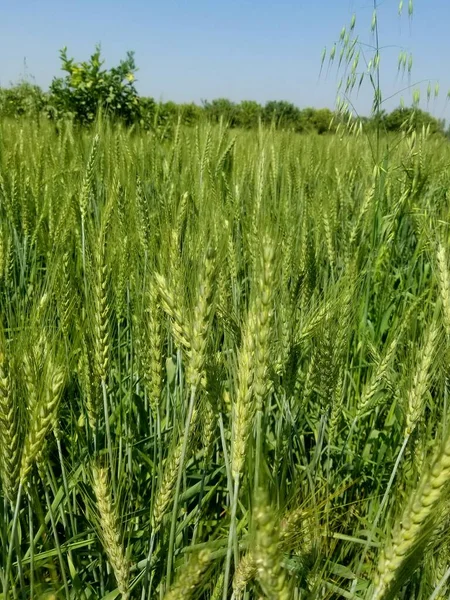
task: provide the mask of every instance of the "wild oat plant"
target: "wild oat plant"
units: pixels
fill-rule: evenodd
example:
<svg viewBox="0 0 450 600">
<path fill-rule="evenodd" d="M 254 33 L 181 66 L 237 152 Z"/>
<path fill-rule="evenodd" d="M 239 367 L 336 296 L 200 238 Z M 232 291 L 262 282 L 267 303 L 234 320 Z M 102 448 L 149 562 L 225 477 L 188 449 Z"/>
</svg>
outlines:
<svg viewBox="0 0 450 600">
<path fill-rule="evenodd" d="M 365 139 L 348 136 L 302 136 L 265 129 L 244 133 L 221 126 L 175 129 L 169 139 L 101 122 L 87 130 L 41 123 L 3 121 L 0 128 L 0 598 L 127 599 L 373 599 L 436 600 L 450 597 L 450 443 L 448 387 L 450 372 L 450 151 L 445 141 L 421 133 L 381 142 L 382 168 L 374 168 L 372 148 Z"/>
</svg>

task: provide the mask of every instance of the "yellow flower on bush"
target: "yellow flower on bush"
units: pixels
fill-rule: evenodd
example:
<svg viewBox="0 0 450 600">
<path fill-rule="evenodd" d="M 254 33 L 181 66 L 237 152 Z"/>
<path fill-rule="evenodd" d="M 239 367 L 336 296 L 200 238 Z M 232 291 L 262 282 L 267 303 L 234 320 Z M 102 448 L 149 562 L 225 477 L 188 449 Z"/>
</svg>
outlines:
<svg viewBox="0 0 450 600">
<path fill-rule="evenodd" d="M 126 78 L 130 83 L 134 81 L 135 78 L 133 74 L 132 73 L 128 73 L 126 76 Z"/>
</svg>

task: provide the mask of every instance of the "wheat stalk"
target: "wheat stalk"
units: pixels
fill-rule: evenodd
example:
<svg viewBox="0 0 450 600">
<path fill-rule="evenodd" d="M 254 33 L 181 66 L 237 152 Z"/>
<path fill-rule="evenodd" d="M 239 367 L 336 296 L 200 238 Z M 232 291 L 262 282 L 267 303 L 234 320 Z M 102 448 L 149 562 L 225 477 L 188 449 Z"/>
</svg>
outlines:
<svg viewBox="0 0 450 600">
<path fill-rule="evenodd" d="M 264 237 L 263 242 L 261 266 L 261 274 L 255 296 L 248 311 L 247 320 L 244 326 L 242 343 L 238 358 L 238 383 L 234 408 L 233 421 L 232 472 L 235 478 L 241 474 L 245 457 L 248 438 L 252 421 L 256 411 L 262 411 L 264 398 L 269 388 L 268 374 L 269 356 L 269 341 L 271 329 L 271 315 L 274 289 L 273 278 L 273 268 L 274 248 L 272 243 L 268 237 Z"/>
</svg>

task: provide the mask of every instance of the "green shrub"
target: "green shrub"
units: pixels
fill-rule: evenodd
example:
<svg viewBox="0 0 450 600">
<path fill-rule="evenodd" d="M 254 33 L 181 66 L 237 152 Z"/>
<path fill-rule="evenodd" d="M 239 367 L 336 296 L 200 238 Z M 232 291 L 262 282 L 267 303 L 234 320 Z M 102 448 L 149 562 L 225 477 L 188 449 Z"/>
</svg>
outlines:
<svg viewBox="0 0 450 600">
<path fill-rule="evenodd" d="M 187 103 L 179 105 L 180 112 L 183 124 L 191 126 L 196 124 L 202 121 L 204 116 L 204 112 L 201 106 L 199 106 L 194 103 Z"/>
<path fill-rule="evenodd" d="M 24 81 L 9 88 L 0 89 L 0 115 L 3 117 L 11 117 L 15 118 L 25 116 L 35 118 L 42 113 L 47 104 L 47 97 L 39 86 Z"/>
<path fill-rule="evenodd" d="M 50 88 L 50 116 L 54 118 L 61 118 L 70 117 L 76 121 L 84 124 L 93 122 L 100 109 L 106 115 L 125 121 L 129 124 L 138 120 L 140 116 L 140 107 L 138 95 L 134 85 L 136 68 L 133 52 L 128 52 L 126 59 L 121 61 L 118 66 L 108 70 L 102 68 L 104 62 L 101 58 L 101 50 L 98 46 L 88 62 L 77 63 L 67 57 L 67 48 L 62 49 L 60 55 L 62 63 L 62 70 L 68 74 L 64 77 L 53 79 Z"/>
<path fill-rule="evenodd" d="M 261 105 L 254 101 L 242 101 L 237 107 L 237 113 L 236 120 L 239 127 L 246 129 L 251 129 L 257 127 L 261 118 L 263 109 Z"/>
<path fill-rule="evenodd" d="M 383 119 L 384 125 L 387 131 L 399 131 L 404 128 L 420 129 L 423 127 L 430 127 L 430 133 L 434 133 L 443 132 L 443 123 L 439 121 L 427 112 L 417 108 L 405 107 L 400 107 L 395 109 Z"/>
<path fill-rule="evenodd" d="M 230 126 L 236 126 L 236 121 L 237 107 L 233 102 L 225 98 L 219 98 L 211 101 L 204 101 L 203 104 L 206 117 L 213 123 L 218 123 L 221 119 Z"/>
<path fill-rule="evenodd" d="M 280 129 L 292 129 L 296 130 L 300 129 L 300 119 L 301 113 L 300 109 L 290 102 L 284 101 L 268 101 L 263 110 L 263 118 L 266 124 L 273 124 Z"/>
<path fill-rule="evenodd" d="M 333 113 L 329 108 L 318 109 L 312 108 L 307 108 L 303 110 L 302 109 L 299 121 L 301 131 L 316 132 L 319 134 L 324 134 L 331 131 L 335 131 L 332 125 Z"/>
</svg>

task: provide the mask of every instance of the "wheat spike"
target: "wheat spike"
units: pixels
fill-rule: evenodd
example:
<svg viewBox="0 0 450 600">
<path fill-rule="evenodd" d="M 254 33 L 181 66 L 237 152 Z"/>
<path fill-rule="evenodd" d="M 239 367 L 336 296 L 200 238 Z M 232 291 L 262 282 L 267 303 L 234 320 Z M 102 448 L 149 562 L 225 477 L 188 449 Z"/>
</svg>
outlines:
<svg viewBox="0 0 450 600">
<path fill-rule="evenodd" d="M 64 386 L 66 375 L 65 370 L 61 367 L 55 364 L 49 357 L 47 361 L 43 391 L 41 396 L 32 408 L 22 456 L 20 471 L 20 482 L 24 484 L 31 470 L 34 463 L 43 451 L 47 435 L 56 418 L 59 404 Z"/>
<path fill-rule="evenodd" d="M 103 239 L 101 237 L 96 257 L 96 275 L 94 289 L 94 356 L 95 372 L 99 382 L 106 382 L 108 373 L 110 346 L 109 317 L 108 286 L 108 275 L 109 269 L 105 254 L 105 248 Z"/>
<path fill-rule="evenodd" d="M 448 266 L 448 262 L 446 250 L 442 243 L 438 243 L 437 256 L 438 273 L 439 289 L 442 303 L 443 313 L 443 319 L 447 340 L 450 341 L 450 280 Z"/>
<path fill-rule="evenodd" d="M 16 400 L 12 386 L 12 382 L 3 348 L 0 348 L 0 470 L 3 487 L 6 497 L 12 502 L 16 497 L 19 481 L 20 460 L 21 450 L 19 434 L 19 417 Z"/>
<path fill-rule="evenodd" d="M 199 554 L 194 556 L 181 568 L 176 580 L 168 592 L 164 596 L 164 600 L 189 600 L 199 585 L 205 572 L 209 565 L 211 559 L 210 554 L 207 550 L 203 550 Z"/>
<path fill-rule="evenodd" d="M 402 517 L 398 519 L 388 542 L 380 556 L 372 600 L 381 600 L 388 591 L 402 565 L 412 552 L 435 508 L 441 497 L 443 489 L 450 476 L 450 435 L 448 435 L 444 447 L 435 456 L 431 463 L 431 467 L 421 478 L 417 487 L 403 512 Z"/>
<path fill-rule="evenodd" d="M 153 415 L 156 417 L 162 390 L 162 355 L 161 348 L 162 344 L 161 333 L 161 312 L 158 301 L 158 295 L 155 287 L 151 286 L 149 291 L 146 296 L 146 304 L 141 319 L 138 319 L 137 315 L 133 315 L 133 321 L 136 332 L 138 354 L 139 360 L 143 370 L 143 377 L 149 396 L 149 402 Z"/>
<path fill-rule="evenodd" d="M 436 346 L 439 330 L 436 324 L 432 324 L 428 330 L 423 348 L 421 348 L 419 356 L 419 363 L 414 375 L 410 388 L 408 392 L 406 418 L 406 434 L 410 435 L 422 413 L 423 409 L 423 400 L 428 386 L 430 371 Z"/>
<path fill-rule="evenodd" d="M 160 528 L 163 518 L 166 513 L 172 499 L 181 459 L 182 449 L 182 440 L 180 440 L 178 444 L 177 444 L 166 462 L 162 479 L 157 491 L 153 509 L 152 522 L 152 528 L 156 531 Z"/>
<path fill-rule="evenodd" d="M 93 487 L 97 501 L 102 542 L 115 576 L 120 594 L 121 593 L 123 600 L 127 600 L 130 598 L 129 585 L 129 578 L 130 564 L 125 551 L 121 542 L 121 536 L 117 513 L 111 495 L 107 469 L 95 463 L 92 469 L 93 480 Z"/>
<path fill-rule="evenodd" d="M 160 274 L 156 273 L 155 278 L 163 309 L 171 319 L 172 325 L 172 330 L 175 340 L 179 346 L 186 349 L 190 349 L 188 325 L 187 321 L 182 312 L 182 309 L 178 308 L 174 296 L 170 290 L 166 279 Z"/>
<path fill-rule="evenodd" d="M 242 597 L 246 587 L 256 576 L 257 572 L 257 565 L 253 553 L 248 553 L 242 557 L 236 568 L 233 580 L 233 592 L 236 600 L 240 600 Z"/>
<path fill-rule="evenodd" d="M 212 285 L 212 279 L 214 267 L 213 256 L 210 251 L 207 256 L 201 271 L 196 304 L 194 308 L 189 338 L 189 360 L 186 377 L 188 385 L 196 388 L 202 383 L 203 387 L 206 388 L 206 376 L 204 368 L 206 359 L 207 335 L 209 325 L 213 306 L 212 301 L 213 288 Z"/>
<path fill-rule="evenodd" d="M 258 290 L 255 302 L 255 312 L 257 316 L 257 326 L 255 332 L 255 362 L 254 371 L 253 388 L 255 399 L 255 407 L 257 411 L 262 411 L 265 397 L 269 387 L 268 376 L 268 370 L 270 359 L 270 339 L 273 309 L 274 285 L 274 255 L 275 251 L 273 241 L 267 236 L 263 236 L 263 243 L 261 273 L 258 284 Z"/>
<path fill-rule="evenodd" d="M 282 555 L 280 549 L 278 526 L 272 510 L 264 504 L 259 501 L 253 514 L 255 530 L 255 539 L 254 552 L 257 578 L 266 596 L 270 600 L 291 600 L 291 590 L 284 567 L 282 565 Z"/>
<path fill-rule="evenodd" d="M 255 347 L 255 330 L 257 326 L 257 318 L 251 308 L 248 316 L 241 348 L 239 354 L 238 363 L 239 367 L 238 374 L 238 387 L 236 393 L 236 398 L 233 411 L 233 433 L 232 456 L 232 473 L 235 478 L 241 474 L 243 468 L 250 427 L 254 413 L 254 405 L 252 395 L 252 387 L 254 375 L 253 366 Z"/>
</svg>

